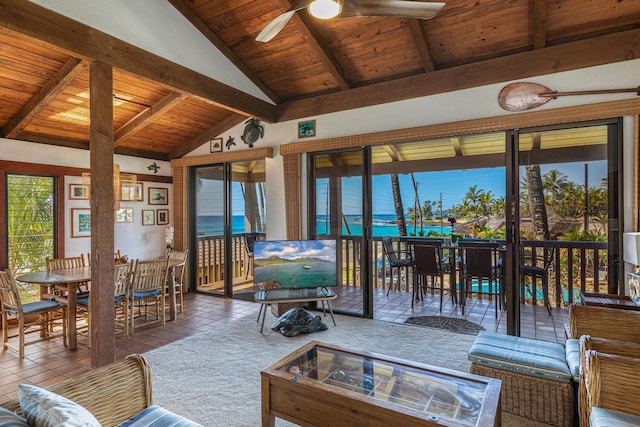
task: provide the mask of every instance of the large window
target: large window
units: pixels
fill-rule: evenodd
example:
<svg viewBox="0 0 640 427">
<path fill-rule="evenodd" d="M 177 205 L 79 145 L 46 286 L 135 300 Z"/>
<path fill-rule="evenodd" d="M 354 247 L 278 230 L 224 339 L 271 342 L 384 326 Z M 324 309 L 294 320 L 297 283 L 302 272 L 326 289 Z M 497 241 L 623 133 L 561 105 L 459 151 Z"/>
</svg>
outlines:
<svg viewBox="0 0 640 427">
<path fill-rule="evenodd" d="M 15 275 L 33 270 L 45 269 L 45 257 L 53 257 L 54 253 L 55 222 L 54 217 L 54 178 L 48 177 L 11 174 L 6 175 L 7 202 L 8 265 Z M 22 286 L 21 292 L 26 299 L 35 298 L 38 290 Z"/>
</svg>

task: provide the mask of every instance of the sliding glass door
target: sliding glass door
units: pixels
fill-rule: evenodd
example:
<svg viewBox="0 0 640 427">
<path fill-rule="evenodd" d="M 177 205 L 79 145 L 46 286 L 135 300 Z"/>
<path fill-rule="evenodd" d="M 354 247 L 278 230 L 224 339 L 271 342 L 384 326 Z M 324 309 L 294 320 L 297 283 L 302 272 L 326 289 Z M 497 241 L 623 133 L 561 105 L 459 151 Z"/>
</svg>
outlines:
<svg viewBox="0 0 640 427">
<path fill-rule="evenodd" d="M 310 200 L 309 211 L 315 213 L 310 216 L 309 235 L 311 239 L 331 239 L 337 241 L 338 283 L 336 290 L 338 298 L 332 305 L 335 311 L 358 315 L 366 315 L 370 310 L 370 289 L 363 287 L 363 283 L 370 283 L 366 278 L 369 273 L 367 262 L 367 250 L 365 237 L 370 231 L 370 217 L 365 209 L 364 195 L 368 186 L 364 178 L 363 167 L 366 151 L 357 150 L 314 155 L 310 156 L 309 168 L 313 181 L 310 186 Z"/>
<path fill-rule="evenodd" d="M 195 200 L 193 208 L 195 223 L 195 251 L 198 255 L 197 262 L 197 290 L 218 295 L 248 299 L 252 299 L 255 288 L 253 281 L 253 241 L 265 238 L 266 228 L 265 169 L 264 160 L 243 161 L 195 168 L 193 172 Z"/>
</svg>

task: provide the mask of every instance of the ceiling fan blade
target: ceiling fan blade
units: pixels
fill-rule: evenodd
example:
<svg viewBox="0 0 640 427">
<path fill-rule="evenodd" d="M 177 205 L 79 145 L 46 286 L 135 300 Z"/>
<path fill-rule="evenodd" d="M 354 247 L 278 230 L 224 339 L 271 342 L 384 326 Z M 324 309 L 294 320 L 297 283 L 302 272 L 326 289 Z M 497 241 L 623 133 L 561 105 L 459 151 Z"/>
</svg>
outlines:
<svg viewBox="0 0 640 427">
<path fill-rule="evenodd" d="M 393 0 L 345 0 L 340 18 L 372 16 L 388 16 L 421 19 L 428 19 L 432 18 L 445 6 L 445 2 L 427 2 L 415 1 Z"/>
<path fill-rule="evenodd" d="M 287 11 L 279 15 L 267 24 L 257 36 L 255 41 L 263 42 L 267 42 L 274 38 L 286 25 L 290 20 L 295 12 L 308 6 L 312 0 L 300 0 L 291 8 Z"/>
</svg>

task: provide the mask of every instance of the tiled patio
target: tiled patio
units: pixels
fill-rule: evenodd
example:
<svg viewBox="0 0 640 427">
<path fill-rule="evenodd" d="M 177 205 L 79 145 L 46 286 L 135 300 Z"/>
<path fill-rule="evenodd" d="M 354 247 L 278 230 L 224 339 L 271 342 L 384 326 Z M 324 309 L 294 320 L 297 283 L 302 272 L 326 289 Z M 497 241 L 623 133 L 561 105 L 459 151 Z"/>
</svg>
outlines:
<svg viewBox="0 0 640 427">
<path fill-rule="evenodd" d="M 116 355 L 119 360 L 130 353 L 143 353 L 190 335 L 209 330 L 234 319 L 248 315 L 257 316 L 259 304 L 246 301 L 220 298 L 201 294 L 190 293 L 185 296 L 185 313 L 179 314 L 176 321 L 167 322 L 166 326 L 137 329 L 135 335 L 116 338 Z M 21 361 L 13 350 L 0 351 L 0 403 L 17 397 L 17 384 L 30 383 L 42 386 L 47 386 L 84 372 L 90 369 L 90 351 L 86 346 L 86 337 L 79 336 L 77 350 L 69 351 L 62 344 L 62 340 L 57 339 L 26 347 L 26 357 Z M 401 323 L 411 316 L 438 315 L 439 299 L 428 297 L 411 308 L 410 295 L 405 292 L 391 292 L 387 298 L 386 291 L 377 290 L 375 294 L 376 319 Z M 541 339 L 563 341 L 564 327 L 567 317 L 567 309 L 554 309 L 550 316 L 544 307 L 522 306 L 522 335 Z M 495 320 L 493 304 L 486 301 L 469 300 L 465 315 L 445 298 L 442 315 L 464 318 L 480 324 L 488 330 L 506 332 L 504 313 L 499 313 Z M 332 304 L 334 310 L 339 311 L 349 307 L 351 311 L 361 303 L 357 296 L 348 297 L 346 293 Z"/>
</svg>

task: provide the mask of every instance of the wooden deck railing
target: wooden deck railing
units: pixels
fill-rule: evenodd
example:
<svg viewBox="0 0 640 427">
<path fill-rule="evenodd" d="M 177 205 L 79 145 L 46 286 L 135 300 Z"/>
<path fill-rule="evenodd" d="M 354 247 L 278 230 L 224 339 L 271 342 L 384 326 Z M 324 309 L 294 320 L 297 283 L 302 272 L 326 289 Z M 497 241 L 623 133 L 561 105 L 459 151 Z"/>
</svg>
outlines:
<svg viewBox="0 0 640 427">
<path fill-rule="evenodd" d="M 528 293 L 523 286 L 521 290 L 525 303 L 541 304 L 544 299 L 543 290 L 548 289 L 548 297 L 552 306 L 559 307 L 566 306 L 575 301 L 580 292 L 607 292 L 607 242 L 571 241 L 530 241 L 522 240 L 521 245 L 523 252 L 530 254 L 533 262 L 539 262 L 541 257 L 553 251 L 553 258 L 544 276 L 536 282 L 535 292 L 530 280 L 527 281 Z M 224 266 L 223 235 L 198 236 L 197 243 L 198 264 L 197 281 L 198 287 L 224 280 Z M 382 237 L 374 237 L 372 241 L 372 275 L 374 288 L 388 289 L 390 285 L 397 286 L 404 286 L 411 273 L 410 269 L 391 269 L 382 246 Z M 339 258 L 342 274 L 339 278 L 339 286 L 361 286 L 360 259 L 362 240 L 359 236 L 342 236 Z M 232 278 L 245 278 L 248 260 L 246 247 L 245 232 L 232 235 L 231 261 Z M 401 239 L 404 246 L 413 237 Z"/>
</svg>

